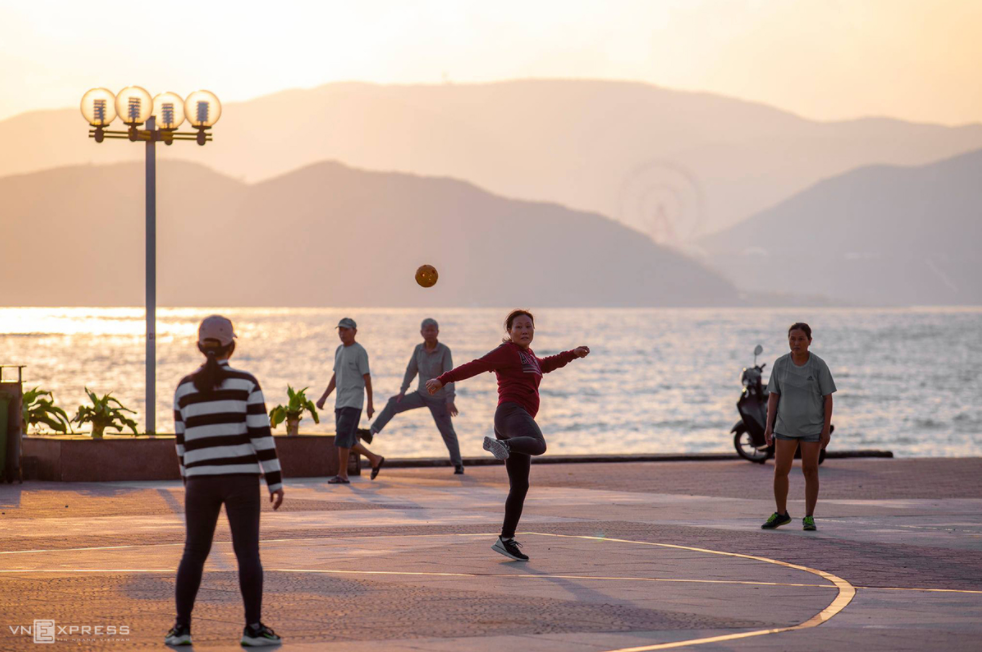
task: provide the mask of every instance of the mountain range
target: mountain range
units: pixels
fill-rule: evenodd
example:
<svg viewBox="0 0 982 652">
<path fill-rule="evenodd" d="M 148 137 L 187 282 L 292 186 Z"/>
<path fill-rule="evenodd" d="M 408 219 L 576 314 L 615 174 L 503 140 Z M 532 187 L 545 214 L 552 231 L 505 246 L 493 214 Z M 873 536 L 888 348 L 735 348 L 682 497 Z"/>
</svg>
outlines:
<svg viewBox="0 0 982 652">
<path fill-rule="evenodd" d="M 640 83 L 580 80 L 526 80 L 481 84 L 403 85 L 335 83 L 308 90 L 292 90 L 226 106 L 211 143 L 202 149 L 186 143 L 159 149 L 162 160 L 185 159 L 206 165 L 227 176 L 247 182 L 264 181 L 324 160 L 338 160 L 354 167 L 462 179 L 501 196 L 560 204 L 581 211 L 600 213 L 668 242 L 684 243 L 725 228 L 785 200 L 821 180 L 870 164 L 923 165 L 982 147 L 982 126 L 944 127 L 877 118 L 840 122 L 817 122 L 763 105 L 702 93 L 676 91 Z M 143 147 L 115 140 L 98 145 L 86 138 L 86 126 L 76 109 L 29 112 L 0 122 L 0 177 L 62 166 L 141 159 Z"/>
<path fill-rule="evenodd" d="M 764 211 L 735 226 L 701 240 L 702 259 L 743 290 L 798 295 L 820 294 L 858 305 L 982 305 L 982 257 L 979 253 L 982 231 L 982 149 L 922 167 L 868 166 L 821 182 L 770 209 Z"/>
<path fill-rule="evenodd" d="M 398 173 L 369 172 L 326 161 L 251 185 L 196 164 L 167 161 L 157 165 L 158 303 L 171 306 L 516 306 L 677 306 L 732 305 L 739 301 L 735 287 L 697 262 L 601 215 L 570 210 L 559 205 L 512 200 L 492 195 L 466 182 Z M 139 162 L 108 165 L 80 165 L 0 178 L 3 213 L 0 259 L 6 268 L 20 272 L 0 288 L 0 305 L 118 306 L 144 303 L 144 168 Z M 423 289 L 414 283 L 415 268 L 424 263 L 436 265 L 441 277 L 435 288 Z"/>
</svg>

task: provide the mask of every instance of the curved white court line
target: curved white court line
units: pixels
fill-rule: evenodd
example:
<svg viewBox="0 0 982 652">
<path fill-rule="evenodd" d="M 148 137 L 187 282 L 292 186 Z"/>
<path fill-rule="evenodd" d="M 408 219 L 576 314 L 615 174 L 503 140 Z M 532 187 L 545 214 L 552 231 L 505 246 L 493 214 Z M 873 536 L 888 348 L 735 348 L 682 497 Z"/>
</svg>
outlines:
<svg viewBox="0 0 982 652">
<path fill-rule="evenodd" d="M 831 582 L 839 591 L 831 604 L 807 621 L 790 627 L 766 629 L 740 633 L 645 646 L 615 649 L 607 652 L 647 652 L 729 641 L 797 630 L 815 627 L 824 623 L 842 611 L 855 596 L 856 588 L 847 581 L 827 572 L 764 557 L 677 545 L 582 535 L 567 535 L 529 532 L 524 534 L 549 537 L 591 540 L 602 542 L 623 543 L 684 550 L 759 561 L 811 573 Z"/>
</svg>

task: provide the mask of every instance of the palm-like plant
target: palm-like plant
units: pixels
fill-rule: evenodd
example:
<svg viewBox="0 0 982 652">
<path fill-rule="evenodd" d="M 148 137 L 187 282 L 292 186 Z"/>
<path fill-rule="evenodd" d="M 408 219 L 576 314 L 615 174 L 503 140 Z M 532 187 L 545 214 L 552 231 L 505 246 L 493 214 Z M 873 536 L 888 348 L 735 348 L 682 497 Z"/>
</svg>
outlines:
<svg viewBox="0 0 982 652">
<path fill-rule="evenodd" d="M 72 422 L 80 424 L 91 423 L 92 429 L 92 438 L 101 439 L 106 428 L 111 426 L 118 432 L 122 432 L 124 426 L 129 427 L 134 435 L 138 434 L 135 421 L 127 417 L 125 413 L 137 414 L 136 412 L 125 407 L 109 393 L 99 397 L 85 387 L 86 394 L 92 402 L 92 406 L 80 406 Z"/>
<path fill-rule="evenodd" d="M 71 432 L 71 425 L 67 414 L 62 408 L 55 406 L 52 392 L 37 387 L 24 393 L 22 399 L 22 415 L 23 429 L 25 433 L 31 428 L 39 431 L 44 425 L 56 432 L 66 433 Z"/>
<path fill-rule="evenodd" d="M 275 428 L 286 419 L 289 435 L 294 436 L 298 433 L 299 423 L 303 416 L 304 411 L 309 411 L 315 423 L 319 423 L 319 418 L 316 407 L 313 402 L 306 397 L 305 392 L 307 388 L 297 391 L 288 385 L 288 394 L 289 400 L 287 406 L 279 405 L 270 410 L 270 418 L 271 426 Z"/>
</svg>

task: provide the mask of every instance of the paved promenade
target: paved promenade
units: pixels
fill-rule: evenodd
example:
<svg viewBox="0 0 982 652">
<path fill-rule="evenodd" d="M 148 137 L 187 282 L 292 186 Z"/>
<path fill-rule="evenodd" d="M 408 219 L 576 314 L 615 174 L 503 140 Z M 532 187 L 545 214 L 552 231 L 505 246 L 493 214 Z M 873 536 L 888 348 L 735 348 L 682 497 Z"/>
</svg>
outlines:
<svg viewBox="0 0 982 652">
<path fill-rule="evenodd" d="M 469 468 L 465 476 L 453 476 L 448 468 L 384 469 L 377 481 L 354 477 L 351 486 L 328 486 L 324 480 L 287 480 L 284 508 L 263 512 L 264 620 L 285 638 L 284 650 L 393 651 L 527 651 L 619 652 L 683 648 L 705 650 L 822 650 L 849 647 L 865 650 L 978 650 L 982 639 L 982 459 L 829 459 L 821 468 L 822 495 L 817 516 L 819 532 L 801 531 L 803 481 L 797 466 L 791 480 L 793 524 L 769 533 L 758 526 L 773 509 L 770 490 L 772 468 L 739 461 L 607 464 L 534 465 L 531 490 L 518 537 L 532 561 L 513 563 L 489 550 L 500 523 L 507 480 L 502 466 Z M 173 619 L 174 578 L 183 540 L 183 487 L 178 482 L 83 484 L 30 483 L 0 486 L 0 649 L 124 650 L 158 648 Z M 222 516 L 191 629 L 198 649 L 238 650 L 242 611 L 229 532 Z M 43 618 L 55 621 L 56 644 L 39 649 L 24 628 Z M 116 636 L 85 634 L 71 626 L 128 628 Z"/>
</svg>

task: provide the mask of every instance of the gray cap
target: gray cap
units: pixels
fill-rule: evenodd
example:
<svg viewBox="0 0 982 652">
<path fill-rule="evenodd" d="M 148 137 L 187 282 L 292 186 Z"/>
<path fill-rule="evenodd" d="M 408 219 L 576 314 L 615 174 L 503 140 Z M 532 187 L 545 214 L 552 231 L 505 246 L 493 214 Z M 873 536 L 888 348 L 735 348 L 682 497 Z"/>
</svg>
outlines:
<svg viewBox="0 0 982 652">
<path fill-rule="evenodd" d="M 356 329 L 357 327 L 356 323 L 352 318 L 346 317 L 340 320 L 338 324 L 337 328 L 345 328 Z"/>
<path fill-rule="evenodd" d="M 234 332 L 232 322 L 228 319 L 219 315 L 212 315 L 205 318 L 201 323 L 199 327 L 199 336 L 198 341 L 203 344 L 207 339 L 217 340 L 223 346 L 228 346 L 236 336 Z"/>
<path fill-rule="evenodd" d="M 421 330 L 426 328 L 429 326 L 433 326 L 439 328 L 438 324 L 436 320 L 432 318 L 427 318 L 422 321 L 421 326 Z"/>
</svg>

